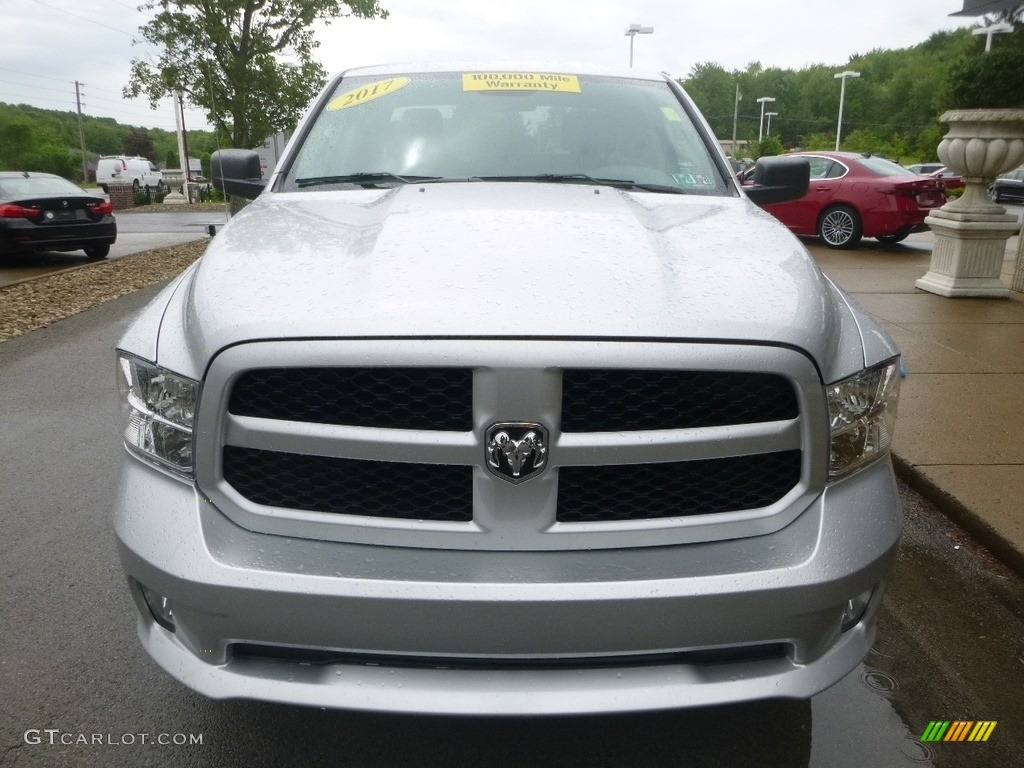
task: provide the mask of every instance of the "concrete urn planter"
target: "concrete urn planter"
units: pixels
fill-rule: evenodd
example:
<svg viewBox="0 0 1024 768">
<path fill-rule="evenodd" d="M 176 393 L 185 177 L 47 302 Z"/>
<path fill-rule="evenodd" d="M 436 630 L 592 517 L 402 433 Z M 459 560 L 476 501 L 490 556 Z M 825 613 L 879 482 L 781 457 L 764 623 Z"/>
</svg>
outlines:
<svg viewBox="0 0 1024 768">
<path fill-rule="evenodd" d="M 1024 110 L 1012 109 L 949 110 L 939 119 L 951 127 L 939 145 L 937 154 L 944 164 L 961 175 L 965 183 L 965 193 L 928 216 L 924 221 L 935 232 L 935 244 L 928 273 L 916 282 L 918 288 L 948 297 L 1009 297 L 1009 290 L 1000 279 L 1006 242 L 1018 229 L 1017 218 L 987 198 L 987 187 L 996 176 L 1024 162 Z"/>
<path fill-rule="evenodd" d="M 180 205 L 189 202 L 183 193 L 183 186 L 185 182 L 183 170 L 168 169 L 163 172 L 164 182 L 170 190 L 163 200 L 164 205 Z"/>
</svg>

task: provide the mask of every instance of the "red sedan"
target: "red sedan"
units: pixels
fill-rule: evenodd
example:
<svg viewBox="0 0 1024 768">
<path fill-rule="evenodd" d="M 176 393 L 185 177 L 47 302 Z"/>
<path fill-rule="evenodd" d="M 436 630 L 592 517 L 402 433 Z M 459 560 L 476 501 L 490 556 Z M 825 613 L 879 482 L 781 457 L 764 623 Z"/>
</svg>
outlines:
<svg viewBox="0 0 1024 768">
<path fill-rule="evenodd" d="M 914 231 L 925 229 L 924 220 L 929 212 L 942 206 L 946 201 L 946 184 L 942 179 L 922 176 L 886 159 L 869 155 L 843 152 L 804 152 L 793 155 L 808 158 L 810 165 L 810 185 L 806 196 L 793 201 L 763 206 L 797 235 L 819 236 L 827 246 L 834 248 L 852 248 L 864 237 L 873 237 L 885 243 L 898 243 Z"/>
</svg>

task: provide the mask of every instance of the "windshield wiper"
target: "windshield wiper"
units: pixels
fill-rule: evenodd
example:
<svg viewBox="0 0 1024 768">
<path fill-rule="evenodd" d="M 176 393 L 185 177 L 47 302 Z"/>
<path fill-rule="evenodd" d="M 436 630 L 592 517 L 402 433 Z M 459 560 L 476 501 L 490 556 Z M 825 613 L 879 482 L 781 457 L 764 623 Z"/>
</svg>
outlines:
<svg viewBox="0 0 1024 768">
<path fill-rule="evenodd" d="M 376 186 L 382 183 L 391 182 L 396 182 L 404 184 L 409 184 L 442 180 L 442 177 L 434 176 L 404 176 L 383 170 L 382 172 L 362 172 L 344 175 L 325 176 L 301 178 L 295 180 L 295 184 L 300 188 L 339 184 L 351 184 L 365 186 Z"/>
<path fill-rule="evenodd" d="M 668 185 L 638 182 L 626 179 L 601 178 L 582 173 L 556 174 L 550 174 L 502 176 L 489 176 L 475 177 L 485 181 L 511 181 L 515 182 L 532 181 L 551 183 L 587 183 L 624 189 L 635 189 L 656 192 L 678 194 L 686 194 L 686 191 L 678 187 Z"/>
</svg>

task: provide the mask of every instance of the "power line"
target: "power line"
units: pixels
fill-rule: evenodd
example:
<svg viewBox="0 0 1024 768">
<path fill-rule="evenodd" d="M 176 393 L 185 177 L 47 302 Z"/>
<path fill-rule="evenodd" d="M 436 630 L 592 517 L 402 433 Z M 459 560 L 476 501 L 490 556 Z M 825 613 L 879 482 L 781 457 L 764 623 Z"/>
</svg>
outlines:
<svg viewBox="0 0 1024 768">
<path fill-rule="evenodd" d="M 41 0 L 31 0 L 34 2 L 51 10 L 63 13 L 119 33 L 127 36 L 131 38 L 133 35 L 120 29 L 115 28 L 81 15 L 68 11 L 64 9 L 51 6 Z"/>
<path fill-rule="evenodd" d="M 91 100 L 103 102 L 108 103 L 119 104 L 123 104 L 131 101 L 126 99 L 107 99 L 102 97 L 94 96 L 90 96 Z M 94 91 L 99 89 L 93 88 Z"/>
<path fill-rule="evenodd" d="M 138 10 L 137 6 L 131 5 L 126 4 L 118 1 L 119 0 L 108 0 L 108 2 L 112 2 L 115 4 L 127 9 L 134 11 Z"/>
<path fill-rule="evenodd" d="M 40 91 L 63 93 L 68 92 L 64 89 L 59 89 L 42 87 L 34 86 L 33 84 L 32 88 L 33 92 Z M 9 85 L 22 86 L 26 84 L 0 79 L 0 83 L 4 83 Z"/>
<path fill-rule="evenodd" d="M 119 110 L 110 110 L 104 109 L 104 114 L 91 114 L 87 111 L 83 112 L 85 117 L 93 119 L 112 119 L 119 118 L 117 122 L 149 128 L 156 128 L 174 133 L 175 128 L 165 118 L 161 118 L 157 115 L 147 115 Z M 56 111 L 74 113 L 76 104 L 69 98 L 67 102 L 54 99 L 41 99 L 33 98 L 34 101 L 57 105 L 65 108 L 57 110 L 49 107 L 50 111 Z M 16 97 L 0 94 L 0 104 L 6 104 L 12 106 L 31 106 L 44 111 L 48 109 L 34 104 L 25 104 Z M 83 103 L 83 111 L 89 106 Z"/>
<path fill-rule="evenodd" d="M 53 93 L 70 93 L 71 89 L 60 89 L 34 86 L 33 84 L 31 98 L 36 99 L 35 93 L 42 91 Z M 90 101 L 122 105 L 130 101 L 123 99 L 108 99 L 98 96 L 93 95 L 88 97 Z M 8 80 L 0 79 L 0 83 L 16 86 L 23 86 L 26 84 Z M 84 83 L 80 83 L 81 86 L 90 88 L 93 90 L 101 90 L 88 85 Z M 73 82 L 67 81 L 72 86 Z M 54 77 L 49 79 L 57 80 Z M 20 99 L 26 97 L 16 97 Z M 140 109 L 144 108 L 140 104 Z M 66 81 L 57 81 L 61 83 Z M 48 101 L 54 101 L 52 98 Z"/>
<path fill-rule="evenodd" d="M 25 72 L 7 67 L 0 66 L 0 70 L 12 72 L 23 76 L 48 80 L 65 83 L 70 83 L 73 81 Z"/>
<path fill-rule="evenodd" d="M 117 95 L 122 97 L 117 100 L 122 102 L 123 100 L 122 92 L 110 89 L 100 87 L 96 86 L 90 86 L 92 90 L 97 91 L 103 93 L 108 93 Z"/>
<path fill-rule="evenodd" d="M 21 75 L 25 77 L 42 79 L 57 82 L 64 83 L 70 86 L 75 82 L 70 79 L 58 78 L 30 73 L 7 67 L 0 66 L 0 70 Z M 94 91 L 113 94 L 120 96 L 121 91 L 90 85 L 89 87 Z M 17 83 L 7 80 L 0 80 L 2 82 L 17 85 L 29 85 L 24 83 Z M 28 86 L 38 90 L 46 90 L 46 89 L 35 86 Z M 123 101 L 123 97 L 117 100 L 118 101 Z"/>
<path fill-rule="evenodd" d="M 60 82 L 65 82 L 69 84 L 69 89 L 61 89 L 42 87 L 32 85 L 26 86 L 26 84 L 8 80 L 0 79 L 0 83 L 16 86 L 29 87 L 32 89 L 33 99 L 35 93 L 42 91 L 53 93 L 62 93 L 69 92 L 73 90 L 74 81 L 65 81 L 54 78 L 48 78 Z M 125 98 L 115 99 L 111 99 L 94 95 L 88 97 L 92 101 L 114 104 L 121 104 L 130 103 L 133 101 Z M 117 92 L 88 85 L 87 83 L 80 83 L 80 85 L 93 91 L 99 91 L 105 93 L 117 93 Z"/>
<path fill-rule="evenodd" d="M 33 101 L 41 101 L 51 103 L 65 103 L 65 102 L 50 98 L 36 98 L 35 96 L 31 97 Z M 24 96 L 8 95 L 0 94 L 0 99 L 22 99 L 27 98 Z M 23 101 L 15 101 L 11 102 L 0 102 L 1 103 L 7 103 L 16 106 L 21 105 L 32 106 Z M 69 96 L 68 103 L 70 103 L 70 94 Z"/>
</svg>

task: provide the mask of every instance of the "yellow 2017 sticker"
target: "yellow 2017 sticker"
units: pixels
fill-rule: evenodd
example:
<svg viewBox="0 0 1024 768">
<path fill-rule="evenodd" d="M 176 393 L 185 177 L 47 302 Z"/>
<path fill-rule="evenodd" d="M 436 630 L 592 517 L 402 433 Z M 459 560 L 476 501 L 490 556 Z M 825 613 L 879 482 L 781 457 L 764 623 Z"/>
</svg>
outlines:
<svg viewBox="0 0 1024 768">
<path fill-rule="evenodd" d="M 678 112 L 672 107 L 662 107 L 661 110 L 667 120 L 671 122 L 682 122 L 682 119 Z"/>
<path fill-rule="evenodd" d="M 397 77 L 391 79 L 376 81 L 348 91 L 334 98 L 327 106 L 327 111 L 335 111 L 359 105 L 392 93 L 410 83 L 409 77 Z"/>
<path fill-rule="evenodd" d="M 483 72 L 479 73 L 463 73 L 463 91 L 514 90 L 540 90 L 570 93 L 581 93 L 578 76 L 565 74 L 520 72 Z"/>
</svg>

